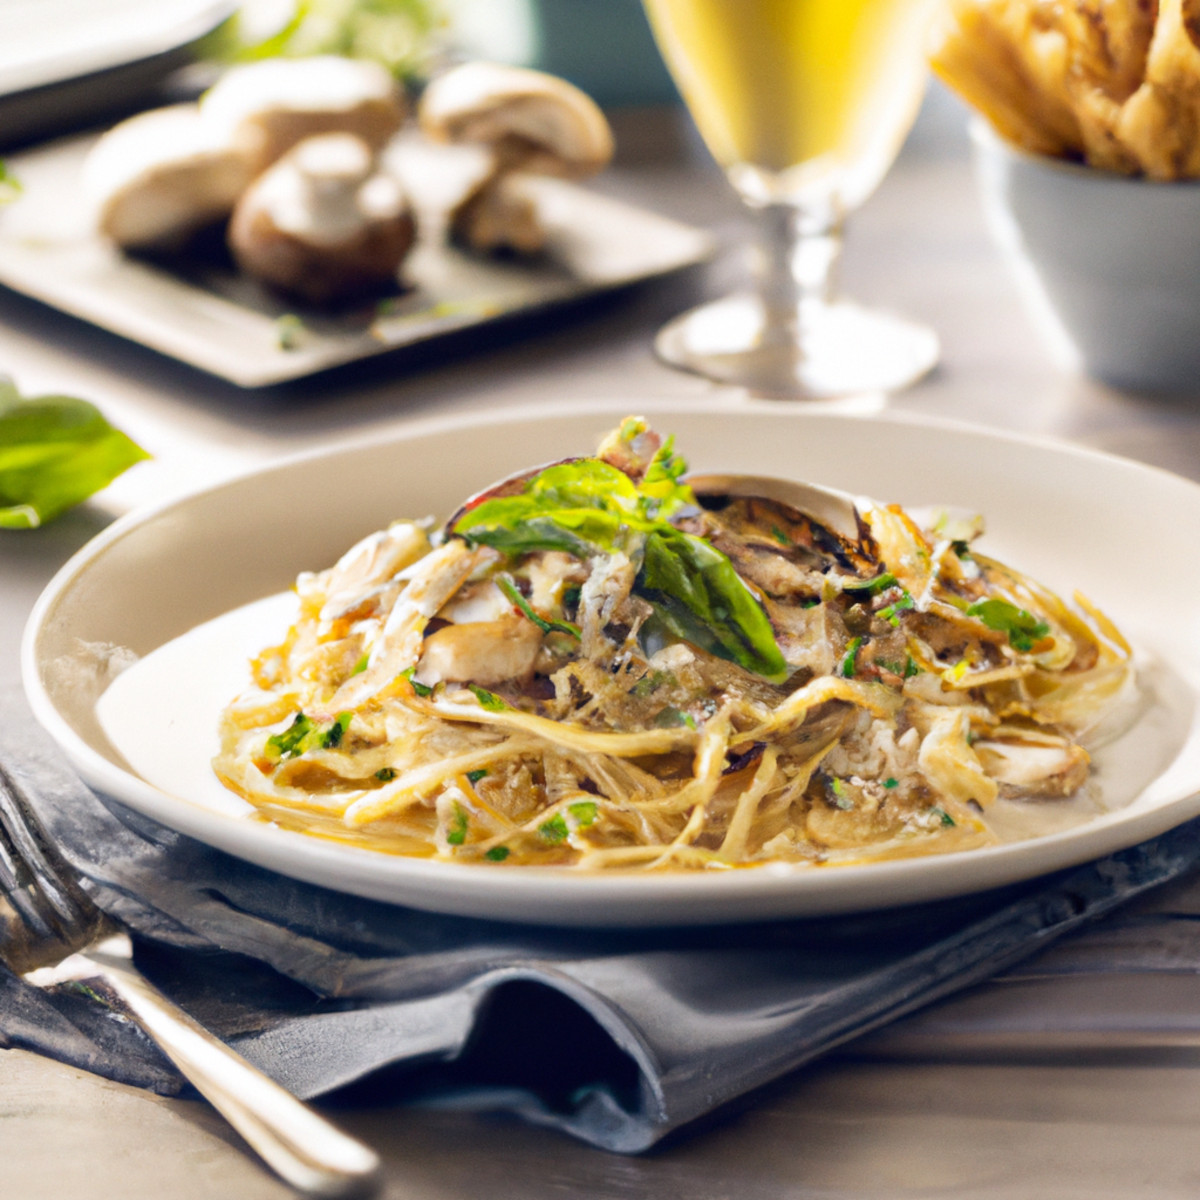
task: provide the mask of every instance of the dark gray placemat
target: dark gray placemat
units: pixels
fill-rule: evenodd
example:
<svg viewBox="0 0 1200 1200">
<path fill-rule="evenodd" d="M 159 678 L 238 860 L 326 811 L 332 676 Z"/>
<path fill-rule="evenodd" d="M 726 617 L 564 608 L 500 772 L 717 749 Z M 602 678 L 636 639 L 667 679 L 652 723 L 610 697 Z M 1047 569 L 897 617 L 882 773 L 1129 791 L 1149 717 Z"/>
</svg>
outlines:
<svg viewBox="0 0 1200 1200">
<path fill-rule="evenodd" d="M 99 904 L 128 924 L 141 941 L 143 965 L 183 1006 L 296 1094 L 314 1098 L 382 1071 L 398 1090 L 452 1093 L 464 1102 L 511 1111 L 615 1151 L 642 1151 L 667 1134 L 859 1034 L 999 971 L 1129 898 L 1177 876 L 1200 860 L 1200 822 L 1110 858 L 1024 887 L 909 909 L 846 918 L 679 930 L 601 931 L 533 927 L 442 916 L 365 900 L 284 878 L 205 846 L 97 797 L 80 783 L 15 693 L 0 693 L 0 758 Z M 138 1032 L 79 993 L 41 994 L 0 969 L 0 1038 L 121 1080 L 170 1092 L 179 1079 Z"/>
</svg>

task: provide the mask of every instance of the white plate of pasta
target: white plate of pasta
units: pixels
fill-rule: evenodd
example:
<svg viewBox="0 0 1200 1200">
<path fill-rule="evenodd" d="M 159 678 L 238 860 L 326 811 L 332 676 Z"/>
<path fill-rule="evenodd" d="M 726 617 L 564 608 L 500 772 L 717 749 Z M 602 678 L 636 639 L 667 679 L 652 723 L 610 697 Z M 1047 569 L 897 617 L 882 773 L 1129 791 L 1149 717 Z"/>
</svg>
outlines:
<svg viewBox="0 0 1200 1200">
<path fill-rule="evenodd" d="M 866 420 L 754 406 L 721 410 L 642 405 L 637 420 L 608 404 L 557 418 L 538 413 L 414 426 L 405 437 L 289 461 L 120 521 L 73 559 L 46 590 L 26 631 L 24 670 L 33 708 L 89 784 L 165 824 L 260 865 L 339 890 L 418 908 L 517 921 L 622 927 L 740 921 L 866 910 L 977 892 L 1070 866 L 1146 839 L 1200 812 L 1200 624 L 1194 614 L 1200 567 L 1175 553 L 1175 531 L 1200 523 L 1200 487 L 1160 471 L 1076 448 L 894 417 Z M 858 497 L 858 519 L 840 532 L 770 495 L 696 495 L 688 485 L 690 469 L 808 480 Z M 1138 561 L 1170 567 L 1132 571 L 1119 547 L 1137 547 Z"/>
</svg>

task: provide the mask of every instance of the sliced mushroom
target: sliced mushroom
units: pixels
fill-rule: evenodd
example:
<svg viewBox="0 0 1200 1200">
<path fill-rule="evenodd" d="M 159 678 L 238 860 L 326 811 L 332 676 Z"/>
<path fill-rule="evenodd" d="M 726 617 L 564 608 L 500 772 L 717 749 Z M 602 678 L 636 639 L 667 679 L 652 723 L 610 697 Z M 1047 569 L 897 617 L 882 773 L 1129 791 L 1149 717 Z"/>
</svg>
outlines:
<svg viewBox="0 0 1200 1200">
<path fill-rule="evenodd" d="M 122 247 L 132 249 L 168 249 L 177 247 L 198 229 L 227 217 L 254 174 L 250 160 L 203 121 L 196 104 L 181 104 L 145 112 L 119 123 L 100 137 L 85 159 L 82 176 L 83 193 L 94 210 L 98 230 Z"/>
<path fill-rule="evenodd" d="M 240 268 L 272 287 L 320 305 L 368 293 L 395 282 L 398 268 L 415 239 L 415 222 L 399 180 L 377 169 L 372 149 L 365 141 L 350 134 L 328 134 L 303 140 L 252 184 L 238 202 L 230 222 L 229 243 Z"/>
<path fill-rule="evenodd" d="M 306 138 L 325 133 L 342 132 L 355 134 L 377 151 L 401 128 L 405 115 L 404 96 L 392 75 L 379 63 L 330 55 L 291 59 L 270 59 L 235 68 L 226 73 L 200 100 L 203 117 L 216 133 L 242 149 L 261 172 Z"/>
<path fill-rule="evenodd" d="M 420 127 L 432 141 L 486 146 L 492 153 L 492 169 L 467 193 L 450 214 L 451 235 L 482 251 L 506 248 L 527 254 L 543 248 L 545 237 L 532 196 L 520 190 L 519 174 L 581 179 L 598 172 L 610 161 L 613 150 L 612 132 L 600 108 L 584 92 L 560 78 L 535 70 L 474 61 L 455 68 L 434 80 L 424 92 L 419 109 Z"/>
</svg>

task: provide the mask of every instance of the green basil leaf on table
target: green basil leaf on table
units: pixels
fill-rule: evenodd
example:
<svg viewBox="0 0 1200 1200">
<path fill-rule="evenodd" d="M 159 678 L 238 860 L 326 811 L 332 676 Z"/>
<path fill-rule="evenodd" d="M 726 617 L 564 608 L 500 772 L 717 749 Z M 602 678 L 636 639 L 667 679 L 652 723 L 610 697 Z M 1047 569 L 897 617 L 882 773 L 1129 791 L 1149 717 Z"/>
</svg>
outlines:
<svg viewBox="0 0 1200 1200">
<path fill-rule="evenodd" d="M 150 456 L 127 436 L 113 427 L 93 404 L 78 398 L 52 395 L 23 399 L 11 381 L 0 379 L 0 528 L 26 529 L 39 527 L 107 485 L 133 464 Z"/>
</svg>

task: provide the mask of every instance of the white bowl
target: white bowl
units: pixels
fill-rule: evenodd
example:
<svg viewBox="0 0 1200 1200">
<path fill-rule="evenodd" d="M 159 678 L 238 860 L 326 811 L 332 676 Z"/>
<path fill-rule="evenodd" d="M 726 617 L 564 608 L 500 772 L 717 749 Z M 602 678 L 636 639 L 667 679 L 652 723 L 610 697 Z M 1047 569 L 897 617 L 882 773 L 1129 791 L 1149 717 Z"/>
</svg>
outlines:
<svg viewBox="0 0 1200 1200">
<path fill-rule="evenodd" d="M 980 120 L 972 128 L 976 168 L 990 225 L 1014 264 L 1040 326 L 1061 348 L 1063 335 L 1084 371 L 1112 385 L 1135 390 L 1200 394 L 1200 182 L 1161 182 L 1122 176 L 1066 161 L 1027 153 L 1004 142 Z"/>
</svg>

